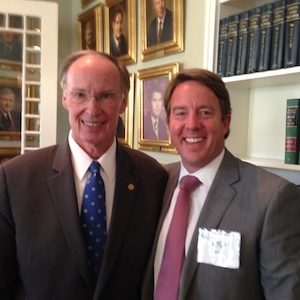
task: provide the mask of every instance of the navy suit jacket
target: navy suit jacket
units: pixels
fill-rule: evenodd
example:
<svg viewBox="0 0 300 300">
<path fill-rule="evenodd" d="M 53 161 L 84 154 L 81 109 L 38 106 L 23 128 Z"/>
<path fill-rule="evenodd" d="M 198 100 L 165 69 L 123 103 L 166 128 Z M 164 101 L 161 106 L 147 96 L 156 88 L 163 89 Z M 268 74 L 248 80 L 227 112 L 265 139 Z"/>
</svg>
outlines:
<svg viewBox="0 0 300 300">
<path fill-rule="evenodd" d="M 140 299 L 142 278 L 151 250 L 161 207 L 161 202 L 168 174 L 155 160 L 140 152 L 117 145 L 116 158 L 117 163 L 115 197 L 106 248 L 97 284 L 95 289 L 87 261 L 87 252 L 84 242 L 77 202 L 69 145 L 66 139 L 58 145 L 42 149 L 16 157 L 0 166 L 0 299 L 54 299 L 59 300 L 78 299 Z"/>
<path fill-rule="evenodd" d="M 183 300 L 199 299 L 212 300 L 216 299 L 245 300 L 260 300 L 265 299 L 280 300 L 284 299 L 295 300 L 300 299 L 300 190 L 293 184 L 281 178 L 262 169 L 244 162 L 236 158 L 226 150 L 225 155 L 208 194 L 191 241 L 190 247 L 184 262 L 178 299 Z M 228 231 L 238 231 L 241 235 L 240 260 L 240 269 L 223 268 L 213 265 L 197 262 L 198 228 L 217 229 Z M 150 260 L 145 277 L 142 296 L 142 300 L 153 300 L 153 265 L 158 237 L 175 188 L 177 184 L 180 170 L 180 163 L 175 163 L 167 166 L 169 179 L 164 198 L 162 212 Z"/>
<path fill-rule="evenodd" d="M 12 131 L 11 125 L 9 121 L 4 115 L 1 110 L 0 112 L 0 131 Z M 17 131 L 20 131 L 21 129 L 21 114 L 13 111 L 11 113 L 11 117 L 15 125 Z"/>
<path fill-rule="evenodd" d="M 169 10 L 167 8 L 161 37 L 160 43 L 173 40 L 173 13 Z M 157 34 L 158 30 L 157 25 L 157 18 L 155 18 L 151 23 L 149 27 L 148 38 L 148 47 L 151 46 L 157 45 Z"/>
</svg>

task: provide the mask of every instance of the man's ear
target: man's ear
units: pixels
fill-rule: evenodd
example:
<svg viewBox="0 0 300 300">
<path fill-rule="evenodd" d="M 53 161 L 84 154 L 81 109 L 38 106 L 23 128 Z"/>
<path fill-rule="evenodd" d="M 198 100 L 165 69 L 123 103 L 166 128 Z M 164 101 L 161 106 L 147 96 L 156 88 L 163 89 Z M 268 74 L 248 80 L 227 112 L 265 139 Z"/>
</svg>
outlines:
<svg viewBox="0 0 300 300">
<path fill-rule="evenodd" d="M 65 109 L 68 110 L 67 101 L 67 93 L 65 89 L 62 91 L 62 104 Z"/>
</svg>

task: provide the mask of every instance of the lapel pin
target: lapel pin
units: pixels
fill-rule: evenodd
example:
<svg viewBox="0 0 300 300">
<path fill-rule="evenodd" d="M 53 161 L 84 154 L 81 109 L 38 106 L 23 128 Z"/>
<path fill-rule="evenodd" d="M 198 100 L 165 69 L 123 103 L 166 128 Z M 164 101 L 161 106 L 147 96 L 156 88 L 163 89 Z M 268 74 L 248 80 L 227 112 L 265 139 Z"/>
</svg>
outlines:
<svg viewBox="0 0 300 300">
<path fill-rule="evenodd" d="M 128 189 L 131 191 L 133 191 L 135 187 L 134 186 L 133 184 L 128 184 Z"/>
</svg>

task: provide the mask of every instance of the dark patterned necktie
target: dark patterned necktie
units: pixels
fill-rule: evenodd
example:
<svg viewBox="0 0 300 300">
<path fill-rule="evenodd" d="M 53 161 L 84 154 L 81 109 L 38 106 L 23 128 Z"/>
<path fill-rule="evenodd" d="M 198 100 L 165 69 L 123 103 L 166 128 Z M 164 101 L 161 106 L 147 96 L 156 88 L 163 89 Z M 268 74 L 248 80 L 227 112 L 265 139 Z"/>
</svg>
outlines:
<svg viewBox="0 0 300 300">
<path fill-rule="evenodd" d="M 105 189 L 103 180 L 100 174 L 100 165 L 97 161 L 93 161 L 89 168 L 91 175 L 86 184 L 83 195 L 83 200 L 81 212 L 81 218 L 85 240 L 88 251 L 89 263 L 95 283 L 97 281 L 106 242 L 106 216 L 105 193 Z"/>
<path fill-rule="evenodd" d="M 154 297 L 155 300 L 177 300 L 180 282 L 181 272 L 185 254 L 185 243 L 189 213 L 190 199 L 190 194 L 201 184 L 197 177 L 188 175 L 183 177 L 181 180 L 180 189 L 174 211 L 167 237 L 162 261 Z"/>
<path fill-rule="evenodd" d="M 10 130 L 13 131 L 17 131 L 16 127 L 12 118 L 10 114 L 7 114 L 7 118 L 9 122 L 10 126 Z"/>
</svg>

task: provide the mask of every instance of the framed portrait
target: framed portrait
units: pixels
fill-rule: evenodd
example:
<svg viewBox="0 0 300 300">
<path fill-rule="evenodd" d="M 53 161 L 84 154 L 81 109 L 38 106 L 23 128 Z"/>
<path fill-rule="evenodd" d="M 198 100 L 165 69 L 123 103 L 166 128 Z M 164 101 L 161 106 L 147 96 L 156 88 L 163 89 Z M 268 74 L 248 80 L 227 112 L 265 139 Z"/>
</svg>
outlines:
<svg viewBox="0 0 300 300">
<path fill-rule="evenodd" d="M 166 112 L 164 106 L 164 95 L 165 89 L 168 83 L 179 70 L 179 62 L 174 63 L 142 70 L 138 71 L 137 77 L 140 95 L 140 105 L 139 128 L 138 149 L 145 150 L 170 153 L 177 153 L 177 152 L 171 143 L 168 128 L 166 122 Z"/>
<path fill-rule="evenodd" d="M 142 57 L 142 61 L 153 59 L 184 51 L 184 0 L 141 0 L 141 23 L 142 37 L 141 41 Z"/>
<path fill-rule="evenodd" d="M 134 105 L 135 83 L 135 75 L 134 73 L 130 73 L 130 90 L 128 96 L 128 102 L 127 107 L 125 111 L 122 115 L 119 116 L 119 119 L 117 129 L 117 137 L 119 142 L 125 146 L 131 148 L 133 147 L 133 143 L 134 111 Z"/>
<path fill-rule="evenodd" d="M 136 29 L 137 25 L 136 14 L 136 0 L 106 0 L 105 11 L 105 52 L 110 54 L 118 58 L 124 65 L 128 65 L 136 63 Z"/>
<path fill-rule="evenodd" d="M 0 164 L 9 159 L 21 153 L 21 122 L 22 100 L 22 85 L 21 81 L 22 75 L 22 62 L 18 62 L 13 60 L 0 59 Z"/>
<path fill-rule="evenodd" d="M 79 45 L 79 49 L 103 51 L 103 33 L 102 4 L 99 4 L 78 16 L 78 23 Z"/>
</svg>

